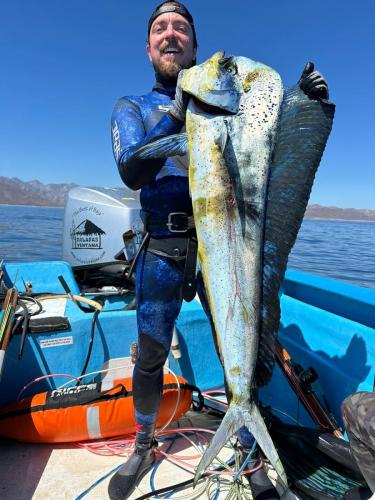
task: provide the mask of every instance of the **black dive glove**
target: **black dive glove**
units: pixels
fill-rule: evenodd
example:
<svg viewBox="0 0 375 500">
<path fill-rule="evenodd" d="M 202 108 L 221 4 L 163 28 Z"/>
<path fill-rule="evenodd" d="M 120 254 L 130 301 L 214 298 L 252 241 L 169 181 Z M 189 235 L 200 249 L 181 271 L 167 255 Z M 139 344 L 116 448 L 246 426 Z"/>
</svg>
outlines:
<svg viewBox="0 0 375 500">
<path fill-rule="evenodd" d="M 185 122 L 186 115 L 186 111 L 189 99 L 190 96 L 183 91 L 181 87 L 181 82 L 183 74 L 185 70 L 181 70 L 179 74 L 176 87 L 175 96 L 174 100 L 172 101 L 172 105 L 169 112 L 174 118 L 182 122 Z"/>
<path fill-rule="evenodd" d="M 328 100 L 329 98 L 328 84 L 321 73 L 317 71 L 314 71 L 314 63 L 308 62 L 305 67 L 298 82 L 298 84 L 302 91 L 311 99 L 321 99 Z"/>
</svg>

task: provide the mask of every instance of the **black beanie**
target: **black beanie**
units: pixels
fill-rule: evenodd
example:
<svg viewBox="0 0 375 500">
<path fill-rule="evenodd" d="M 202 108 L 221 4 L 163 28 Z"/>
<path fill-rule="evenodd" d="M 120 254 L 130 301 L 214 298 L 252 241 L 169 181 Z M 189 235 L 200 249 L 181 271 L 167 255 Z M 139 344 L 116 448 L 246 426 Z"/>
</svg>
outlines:
<svg viewBox="0 0 375 500">
<path fill-rule="evenodd" d="M 197 40 L 196 35 L 193 18 L 189 11 L 182 3 L 171 0 L 170 1 L 166 0 L 157 6 L 153 12 L 148 22 L 148 39 L 152 24 L 157 17 L 162 14 L 170 12 L 174 12 L 179 14 L 187 19 L 190 24 L 192 28 L 194 41 L 193 39 L 195 49 L 197 46 Z"/>
</svg>

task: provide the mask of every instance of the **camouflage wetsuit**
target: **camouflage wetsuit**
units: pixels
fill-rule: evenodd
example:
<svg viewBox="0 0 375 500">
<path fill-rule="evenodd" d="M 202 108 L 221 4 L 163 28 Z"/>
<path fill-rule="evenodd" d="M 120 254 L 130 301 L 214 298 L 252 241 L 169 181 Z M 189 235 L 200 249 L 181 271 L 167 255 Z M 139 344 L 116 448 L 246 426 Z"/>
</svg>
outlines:
<svg viewBox="0 0 375 500">
<path fill-rule="evenodd" d="M 347 433 L 349 437 L 350 446 L 360 469 L 369 486 L 373 493 L 375 493 L 375 393 L 363 392 L 358 392 L 346 398 L 342 405 L 342 411 Z"/>
</svg>

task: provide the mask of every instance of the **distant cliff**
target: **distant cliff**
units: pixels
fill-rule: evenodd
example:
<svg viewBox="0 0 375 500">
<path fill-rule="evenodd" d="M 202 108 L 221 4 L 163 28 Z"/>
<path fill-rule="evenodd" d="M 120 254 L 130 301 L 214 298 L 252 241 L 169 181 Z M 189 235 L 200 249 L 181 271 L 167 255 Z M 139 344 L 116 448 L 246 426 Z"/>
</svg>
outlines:
<svg viewBox="0 0 375 500">
<path fill-rule="evenodd" d="M 0 204 L 21 205 L 51 206 L 56 207 L 64 206 L 64 202 L 65 194 L 72 188 L 77 186 L 77 184 L 44 184 L 36 180 L 25 182 L 22 181 L 17 178 L 0 177 Z"/>
<path fill-rule="evenodd" d="M 0 204 L 50 206 L 57 207 L 64 206 L 64 199 L 67 192 L 72 188 L 77 186 L 77 184 L 44 184 L 36 180 L 24 182 L 16 178 L 0 177 Z M 329 207 L 314 204 L 308 206 L 305 215 L 305 219 L 335 219 L 346 220 L 375 221 L 375 210 Z"/>
</svg>

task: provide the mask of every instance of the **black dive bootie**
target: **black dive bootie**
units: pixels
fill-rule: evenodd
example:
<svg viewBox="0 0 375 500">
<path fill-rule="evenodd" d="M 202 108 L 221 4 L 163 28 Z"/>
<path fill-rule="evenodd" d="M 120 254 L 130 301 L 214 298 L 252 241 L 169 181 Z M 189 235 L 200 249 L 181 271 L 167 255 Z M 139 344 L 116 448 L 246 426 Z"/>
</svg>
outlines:
<svg viewBox="0 0 375 500">
<path fill-rule="evenodd" d="M 152 467 L 155 462 L 155 450 L 157 443 L 153 437 L 155 425 L 150 425 L 146 426 L 142 426 L 142 431 L 137 433 L 135 448 L 134 452 L 130 456 L 127 461 L 113 476 L 110 481 L 108 488 L 108 492 L 110 500 L 123 500 L 128 498 L 142 479 Z"/>
<path fill-rule="evenodd" d="M 152 467 L 155 461 L 155 452 L 154 447 L 144 450 L 143 450 L 136 446 L 134 453 L 130 456 L 128 460 L 113 476 L 110 481 L 108 488 L 108 492 L 110 500 L 123 500 L 129 497 L 137 485 Z"/>
<path fill-rule="evenodd" d="M 246 479 L 249 483 L 252 494 L 253 500 L 279 500 L 280 497 L 277 491 L 268 477 L 263 467 L 258 470 L 254 472 L 249 474 L 245 474 Z M 252 469 L 256 467 L 259 463 L 258 458 L 248 460 L 249 461 L 245 469 Z M 246 458 L 248 453 L 247 451 L 242 449 L 240 462 L 242 464 Z M 255 453 L 256 457 L 260 456 L 259 455 L 259 449 Z"/>
</svg>

